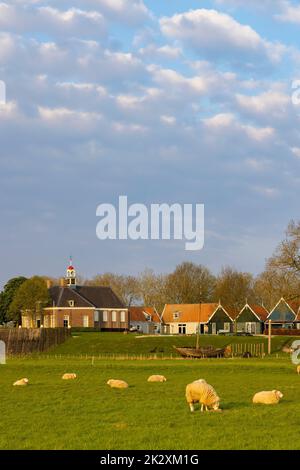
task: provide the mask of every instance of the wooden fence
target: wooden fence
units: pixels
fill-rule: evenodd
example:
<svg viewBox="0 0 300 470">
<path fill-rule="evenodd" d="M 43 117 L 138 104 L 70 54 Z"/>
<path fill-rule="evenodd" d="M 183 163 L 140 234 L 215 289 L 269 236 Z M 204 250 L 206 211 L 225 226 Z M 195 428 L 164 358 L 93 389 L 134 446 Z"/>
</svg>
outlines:
<svg viewBox="0 0 300 470">
<path fill-rule="evenodd" d="M 271 335 L 278 336 L 300 336 L 300 329 L 296 329 L 280 328 L 271 328 Z M 264 332 L 265 335 L 268 335 L 268 325 L 267 325 Z"/>
<path fill-rule="evenodd" d="M 230 345 L 232 356 L 244 356 L 249 355 L 249 357 L 264 357 L 265 353 L 265 347 L 264 343 L 234 343 Z"/>
<path fill-rule="evenodd" d="M 65 328 L 37 329 L 9 328 L 8 329 L 0 328 L 0 340 L 4 341 L 6 348 L 6 355 L 25 354 L 36 352 L 42 352 L 53 346 L 63 343 L 71 334 L 70 330 Z"/>
</svg>

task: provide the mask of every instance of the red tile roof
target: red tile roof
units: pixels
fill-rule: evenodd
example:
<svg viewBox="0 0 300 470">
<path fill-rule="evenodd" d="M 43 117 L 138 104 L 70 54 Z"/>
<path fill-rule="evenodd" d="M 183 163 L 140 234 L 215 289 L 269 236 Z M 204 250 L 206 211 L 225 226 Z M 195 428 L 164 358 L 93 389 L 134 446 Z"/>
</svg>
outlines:
<svg viewBox="0 0 300 470">
<path fill-rule="evenodd" d="M 166 323 L 179 322 L 179 323 L 183 322 L 206 323 L 219 306 L 219 303 L 208 303 L 206 304 L 166 304 L 163 313 L 163 321 Z"/>
<path fill-rule="evenodd" d="M 151 317 L 151 321 L 157 323 L 161 323 L 159 316 L 157 312 L 154 307 L 134 306 L 129 308 L 130 321 L 139 321 L 143 322 L 147 321 L 145 314 L 149 315 Z"/>
<path fill-rule="evenodd" d="M 269 314 L 269 313 L 262 305 L 254 304 L 249 304 L 249 306 L 252 310 L 260 319 L 260 320 L 265 321 L 267 318 Z"/>
</svg>

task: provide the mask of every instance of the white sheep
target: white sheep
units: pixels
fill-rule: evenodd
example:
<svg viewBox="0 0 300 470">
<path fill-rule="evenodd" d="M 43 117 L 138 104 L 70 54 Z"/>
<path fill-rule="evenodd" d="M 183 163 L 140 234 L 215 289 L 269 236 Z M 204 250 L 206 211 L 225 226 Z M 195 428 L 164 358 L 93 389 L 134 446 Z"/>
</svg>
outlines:
<svg viewBox="0 0 300 470">
<path fill-rule="evenodd" d="M 24 386 L 28 385 L 29 381 L 27 378 L 23 378 L 19 380 L 14 383 L 13 386 Z"/>
<path fill-rule="evenodd" d="M 300 374 L 300 365 L 298 365 L 297 368 L 297 373 Z"/>
<path fill-rule="evenodd" d="M 201 412 L 203 412 L 205 406 L 206 411 L 209 411 L 209 409 L 216 411 L 221 411 L 219 408 L 220 399 L 216 393 L 213 387 L 207 383 L 204 379 L 200 379 L 191 383 L 186 386 L 186 400 L 189 405 L 191 412 L 194 412 L 194 403 L 201 403 Z"/>
<path fill-rule="evenodd" d="M 165 376 L 161 375 L 154 375 L 150 376 L 147 380 L 149 382 L 165 382 L 167 380 Z"/>
<path fill-rule="evenodd" d="M 119 388 L 121 389 L 128 388 L 128 384 L 125 381 L 121 380 L 111 379 L 107 381 L 107 385 L 108 385 L 112 388 Z"/>
<path fill-rule="evenodd" d="M 265 405 L 273 404 L 277 404 L 279 401 L 283 396 L 282 392 L 275 390 L 271 390 L 273 391 L 262 391 L 255 394 L 253 398 L 253 403 L 258 404 L 267 404 Z"/>
<path fill-rule="evenodd" d="M 65 373 L 62 377 L 63 380 L 72 380 L 77 378 L 77 375 L 74 373 Z"/>
</svg>

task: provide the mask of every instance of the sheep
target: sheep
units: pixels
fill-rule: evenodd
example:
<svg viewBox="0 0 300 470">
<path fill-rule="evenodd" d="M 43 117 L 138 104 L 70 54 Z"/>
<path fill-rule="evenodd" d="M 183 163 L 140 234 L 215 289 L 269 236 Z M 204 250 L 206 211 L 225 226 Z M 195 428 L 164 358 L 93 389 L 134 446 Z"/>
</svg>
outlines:
<svg viewBox="0 0 300 470">
<path fill-rule="evenodd" d="M 297 373 L 300 374 L 300 365 L 298 365 L 297 368 Z"/>
<path fill-rule="evenodd" d="M 191 412 L 194 412 L 194 403 L 201 402 L 201 412 L 203 412 L 205 406 L 206 411 L 209 411 L 210 407 L 214 411 L 221 411 L 219 407 L 220 399 L 216 393 L 213 387 L 207 383 L 204 379 L 200 379 L 191 383 L 186 386 L 186 400 L 189 405 Z"/>
<path fill-rule="evenodd" d="M 29 381 L 27 378 L 23 378 L 19 380 L 14 383 L 13 386 L 24 386 L 28 385 Z"/>
<path fill-rule="evenodd" d="M 284 396 L 283 395 L 280 391 L 274 390 L 270 391 L 262 391 L 255 394 L 253 398 L 253 403 L 256 404 L 264 404 L 269 405 L 274 404 L 278 404 L 280 399 Z"/>
<path fill-rule="evenodd" d="M 152 375 L 146 380 L 149 382 L 165 382 L 167 380 L 165 376 L 161 375 Z"/>
<path fill-rule="evenodd" d="M 107 381 L 107 385 L 108 385 L 112 388 L 117 388 L 121 389 L 128 388 L 128 384 L 125 381 L 121 380 L 120 380 L 111 379 Z"/>
<path fill-rule="evenodd" d="M 72 380 L 77 378 L 77 375 L 74 373 L 65 373 L 62 377 L 63 380 Z"/>
</svg>

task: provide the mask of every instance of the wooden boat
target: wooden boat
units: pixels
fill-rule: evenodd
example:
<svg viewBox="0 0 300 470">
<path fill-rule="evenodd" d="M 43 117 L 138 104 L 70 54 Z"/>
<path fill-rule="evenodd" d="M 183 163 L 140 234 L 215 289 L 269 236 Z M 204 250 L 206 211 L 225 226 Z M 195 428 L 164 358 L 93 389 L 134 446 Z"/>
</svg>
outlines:
<svg viewBox="0 0 300 470">
<path fill-rule="evenodd" d="M 183 357 L 188 358 L 211 358 L 224 357 L 226 349 L 226 347 L 222 348 L 215 348 L 212 346 L 208 346 L 199 348 L 187 347 L 179 347 L 173 346 L 176 351 Z"/>
</svg>

